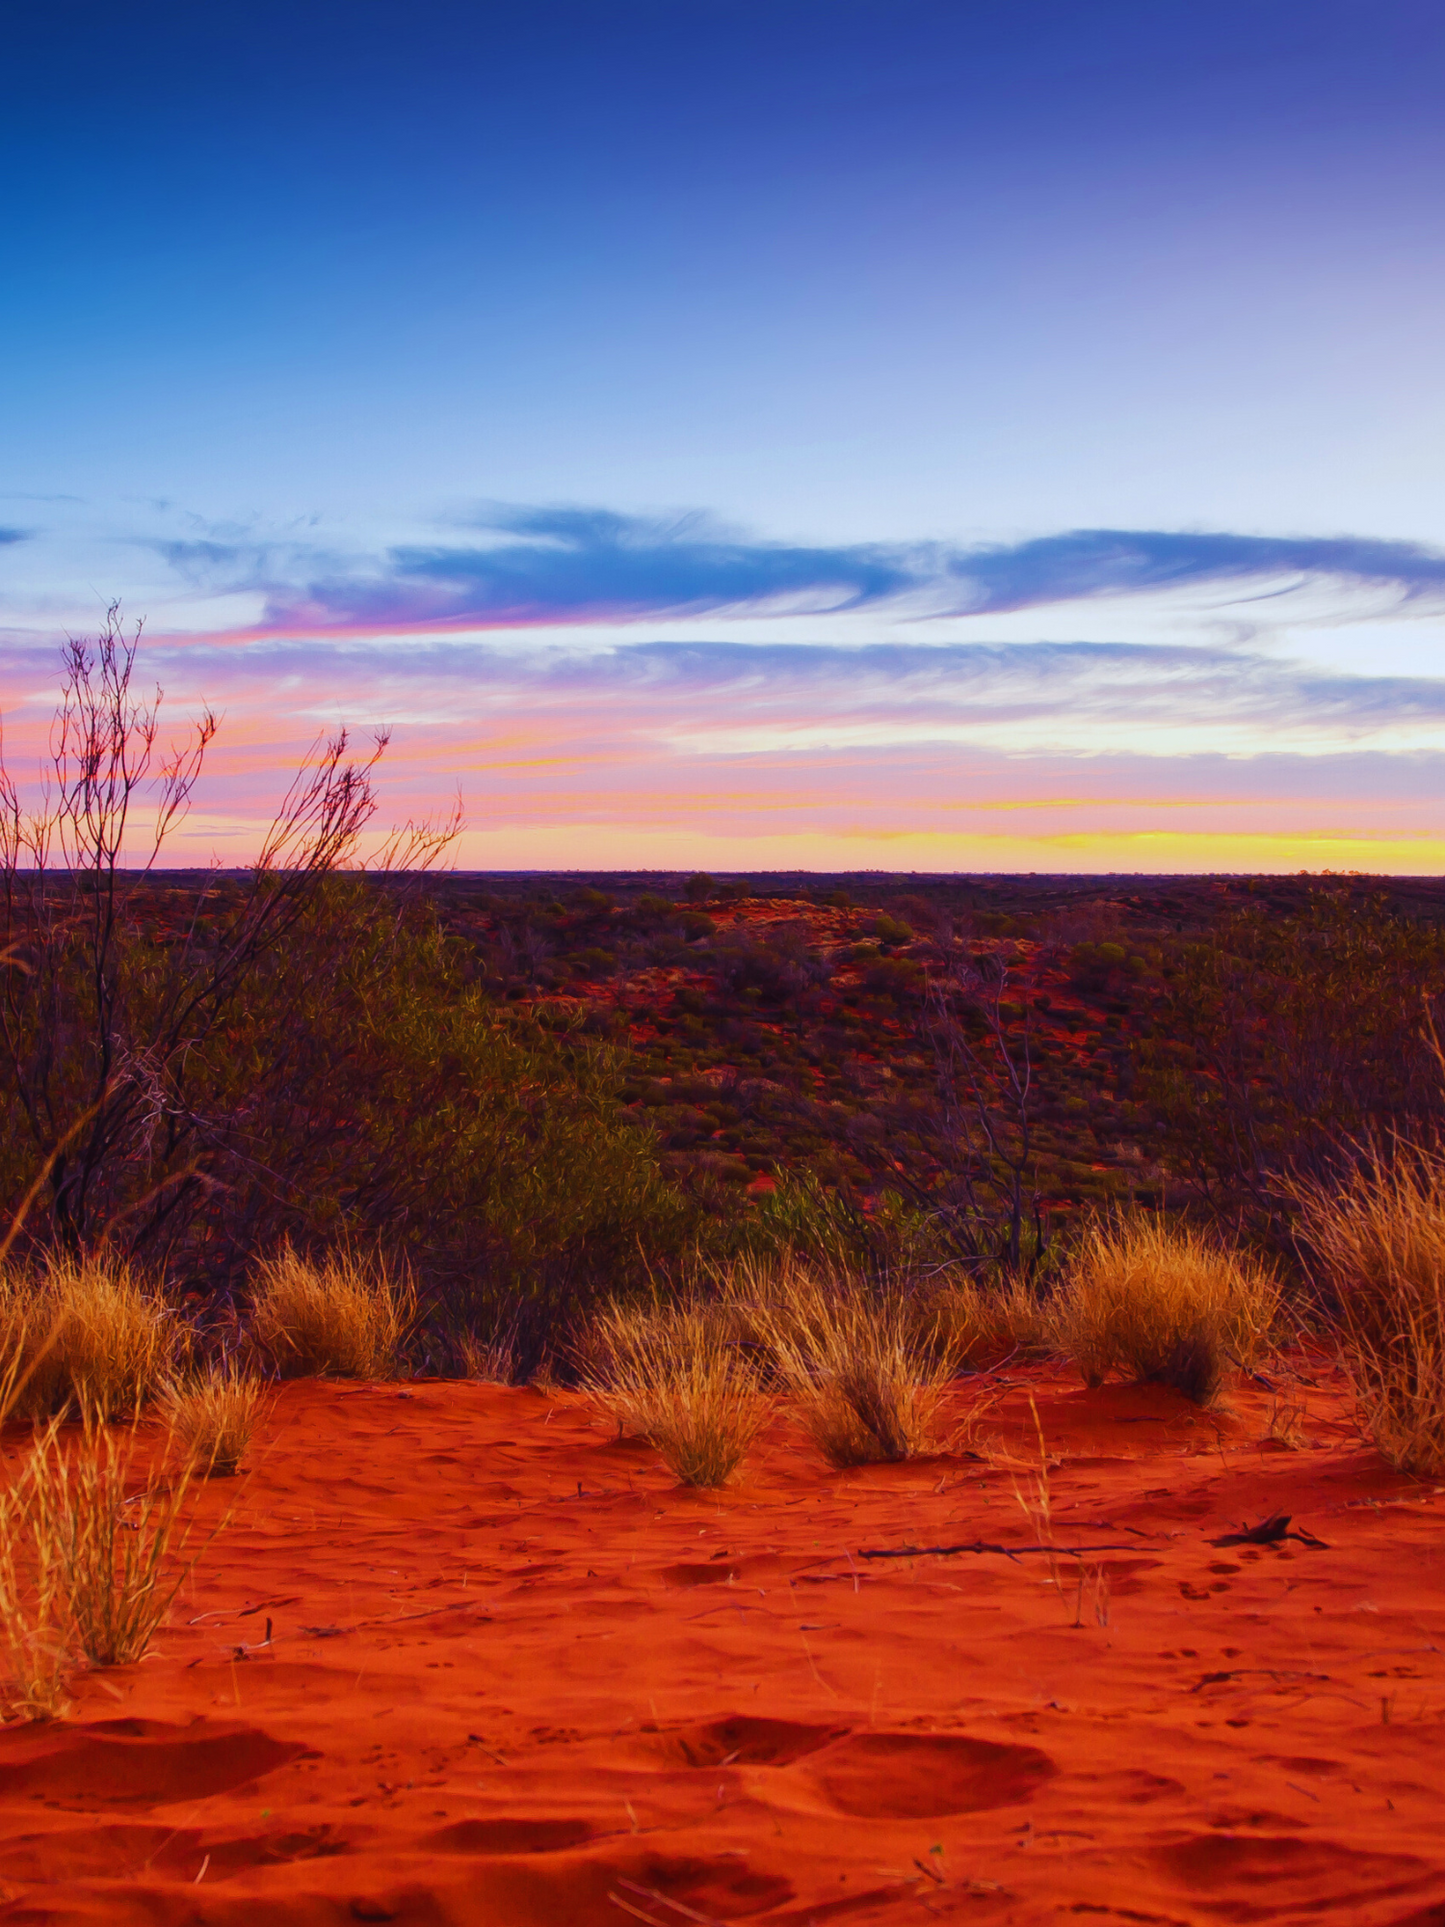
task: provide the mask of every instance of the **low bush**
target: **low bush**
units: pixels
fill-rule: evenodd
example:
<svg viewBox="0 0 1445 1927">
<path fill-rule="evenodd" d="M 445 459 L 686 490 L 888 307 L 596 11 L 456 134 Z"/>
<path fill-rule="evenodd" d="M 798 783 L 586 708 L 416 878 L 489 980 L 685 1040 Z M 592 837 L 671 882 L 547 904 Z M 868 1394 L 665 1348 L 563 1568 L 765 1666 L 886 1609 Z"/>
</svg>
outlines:
<svg viewBox="0 0 1445 1927">
<path fill-rule="evenodd" d="M 1294 1191 L 1301 1210 L 1301 1233 L 1333 1301 L 1340 1356 L 1358 1401 L 1362 1425 L 1392 1465 L 1435 1478 L 1445 1471 L 1445 1153 L 1401 1147 L 1388 1163 L 1378 1157 L 1342 1185 L 1300 1185 Z"/>
<path fill-rule="evenodd" d="M 10 1272 L 0 1278 L 0 1346 L 14 1377 L 12 1407 L 17 1416 L 40 1419 L 74 1410 L 91 1420 L 109 1420 L 135 1411 L 156 1391 L 175 1360 L 176 1329 L 163 1304 L 143 1287 L 128 1266 L 102 1259 L 73 1260 L 56 1256 L 38 1273 Z"/>
<path fill-rule="evenodd" d="M 613 1306 L 598 1318 L 582 1358 L 581 1381 L 624 1430 L 647 1438 L 682 1484 L 701 1487 L 721 1486 L 737 1470 L 766 1419 L 768 1408 L 753 1368 L 737 1339 L 734 1323 L 722 1309 L 698 1303 L 673 1306 Z"/>
<path fill-rule="evenodd" d="M 1058 1348 L 1073 1358 L 1088 1385 L 1098 1386 L 1114 1371 L 1139 1380 L 1173 1385 L 1199 1404 L 1208 1404 L 1217 1397 L 1230 1363 L 1252 1368 L 1266 1351 L 1279 1305 L 1279 1285 L 1269 1269 L 1246 1255 L 1226 1249 L 1200 1233 L 1171 1226 L 1156 1216 L 1140 1214 L 1096 1223 L 1083 1236 L 1063 1286 L 1052 1301 L 1051 1323 Z"/>
<path fill-rule="evenodd" d="M 163 1403 L 163 1414 L 184 1463 L 202 1477 L 234 1476 L 249 1445 L 262 1408 L 264 1393 L 260 1380 L 219 1367 L 198 1380 L 169 1387 Z"/>
<path fill-rule="evenodd" d="M 281 1377 L 323 1375 L 382 1380 L 395 1375 L 415 1309 L 415 1291 L 407 1275 L 394 1273 L 381 1258 L 365 1260 L 343 1248 L 315 1262 L 288 1245 L 256 1268 L 252 1295 L 250 1329 L 253 1343 L 269 1356 Z"/>
</svg>

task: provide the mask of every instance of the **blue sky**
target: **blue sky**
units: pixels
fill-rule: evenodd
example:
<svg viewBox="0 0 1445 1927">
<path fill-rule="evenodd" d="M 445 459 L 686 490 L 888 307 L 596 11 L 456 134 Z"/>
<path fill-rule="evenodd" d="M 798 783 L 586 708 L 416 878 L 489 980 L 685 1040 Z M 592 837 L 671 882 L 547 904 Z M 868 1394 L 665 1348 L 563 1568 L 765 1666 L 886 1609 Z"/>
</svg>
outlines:
<svg viewBox="0 0 1445 1927">
<path fill-rule="evenodd" d="M 37 742 L 59 636 L 91 627 L 113 596 L 147 620 L 148 658 L 180 709 L 210 695 L 227 711 L 214 810 L 194 831 L 232 855 L 253 839 L 266 781 L 320 725 L 393 719 L 397 806 L 465 792 L 471 861 L 799 863 L 955 868 L 1445 867 L 1436 758 L 1444 757 L 1445 389 L 1441 375 L 1445 11 L 1417 0 L 951 4 L 289 5 L 49 7 L 11 24 L 0 148 L 0 550 L 0 698 L 12 756 Z M 573 772 L 544 791 L 504 748 L 523 714 L 528 767 Z M 599 737 L 578 738 L 573 702 L 602 707 Z"/>
</svg>

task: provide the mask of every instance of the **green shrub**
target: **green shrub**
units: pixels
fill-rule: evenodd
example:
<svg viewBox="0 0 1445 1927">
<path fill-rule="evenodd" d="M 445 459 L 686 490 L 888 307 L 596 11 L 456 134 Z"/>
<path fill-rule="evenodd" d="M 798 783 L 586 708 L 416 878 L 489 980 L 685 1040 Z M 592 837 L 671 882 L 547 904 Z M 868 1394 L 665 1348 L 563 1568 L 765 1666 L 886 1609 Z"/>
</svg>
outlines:
<svg viewBox="0 0 1445 1927">
<path fill-rule="evenodd" d="M 882 942 L 893 945 L 907 944 L 913 940 L 913 929 L 905 922 L 886 913 L 878 915 L 873 924 L 873 931 Z"/>
</svg>

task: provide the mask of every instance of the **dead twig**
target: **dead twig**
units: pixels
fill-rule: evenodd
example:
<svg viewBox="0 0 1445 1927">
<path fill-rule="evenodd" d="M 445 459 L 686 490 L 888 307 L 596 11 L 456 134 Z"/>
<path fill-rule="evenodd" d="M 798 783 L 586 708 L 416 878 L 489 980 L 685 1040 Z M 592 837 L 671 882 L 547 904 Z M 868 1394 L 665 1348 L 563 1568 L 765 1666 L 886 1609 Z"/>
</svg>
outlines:
<svg viewBox="0 0 1445 1927">
<path fill-rule="evenodd" d="M 1278 1545 L 1289 1538 L 1314 1549 L 1330 1549 L 1329 1544 L 1303 1529 L 1290 1530 L 1291 1515 L 1276 1513 L 1268 1517 L 1256 1526 L 1243 1528 L 1239 1531 L 1225 1534 L 1210 1541 L 1212 1546 L 1219 1547 L 1238 1545 Z"/>
<path fill-rule="evenodd" d="M 1210 1672 L 1202 1676 L 1190 1690 L 1191 1694 L 1197 1694 L 1208 1686 L 1250 1676 L 1264 1676 L 1276 1681 L 1284 1679 L 1308 1679 L 1328 1682 L 1332 1676 L 1317 1672 L 1261 1667 Z"/>
<path fill-rule="evenodd" d="M 884 1559 L 909 1557 L 997 1554 L 1009 1557 L 1027 1553 L 1050 1553 L 1074 1556 L 1111 1551 L 1136 1551 L 1137 1547 L 1124 1541 L 1082 1546 L 1037 1543 L 1009 1546 L 999 1543 L 976 1541 L 961 1544 L 888 1548 L 859 1549 L 858 1557 L 866 1559 Z"/>
</svg>

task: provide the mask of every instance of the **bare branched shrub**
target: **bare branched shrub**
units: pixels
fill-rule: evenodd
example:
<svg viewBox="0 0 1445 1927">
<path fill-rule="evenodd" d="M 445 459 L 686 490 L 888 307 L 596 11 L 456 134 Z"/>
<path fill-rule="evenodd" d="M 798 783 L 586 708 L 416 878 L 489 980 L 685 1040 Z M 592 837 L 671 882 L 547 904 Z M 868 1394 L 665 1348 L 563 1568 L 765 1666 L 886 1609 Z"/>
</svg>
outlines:
<svg viewBox="0 0 1445 1927">
<path fill-rule="evenodd" d="M 15 1367 L 14 1411 L 21 1417 L 42 1418 L 74 1409 L 91 1419 L 106 1420 L 134 1413 L 155 1391 L 174 1361 L 176 1334 L 164 1306 L 123 1263 L 56 1256 L 37 1276 L 12 1271 L 0 1276 L 0 1343 L 5 1361 Z"/>
<path fill-rule="evenodd" d="M 162 1415 L 186 1465 L 203 1478 L 235 1475 L 248 1447 L 262 1409 L 265 1389 L 259 1380 L 220 1367 L 193 1382 L 169 1386 L 162 1405 Z"/>
<path fill-rule="evenodd" d="M 682 1484 L 703 1487 L 721 1486 L 737 1470 L 767 1417 L 768 1406 L 750 1362 L 736 1340 L 735 1321 L 717 1307 L 694 1303 L 677 1306 L 613 1306 L 599 1316 L 582 1355 L 582 1382 L 624 1430 L 647 1438 Z"/>
<path fill-rule="evenodd" d="M 382 1257 L 364 1259 L 344 1249 L 315 1262 L 288 1245 L 258 1266 L 254 1278 L 250 1329 L 254 1343 L 272 1358 L 282 1377 L 325 1375 L 381 1380 L 395 1375 L 405 1339 L 415 1315 L 415 1288 L 407 1275 L 393 1271 Z"/>
<path fill-rule="evenodd" d="M 1362 1425 L 1392 1465 L 1434 1477 L 1445 1471 L 1445 1152 L 1401 1147 L 1388 1163 L 1378 1157 L 1355 1174 L 1346 1186 L 1300 1185 L 1294 1193 L 1301 1210 L 1303 1239 L 1313 1250 L 1337 1308 L 1339 1353 L 1358 1401 Z"/>
<path fill-rule="evenodd" d="M 1200 1233 L 1171 1226 L 1153 1215 L 1138 1214 L 1094 1225 L 1084 1235 L 1064 1285 L 1052 1301 L 1052 1322 L 1058 1348 L 1073 1358 L 1088 1385 L 1097 1386 L 1115 1371 L 1138 1380 L 1171 1384 L 1202 1405 L 1215 1400 L 1231 1362 L 1250 1369 L 1266 1351 L 1279 1305 L 1279 1284 L 1268 1268 L 1245 1254 L 1227 1250 Z"/>
<path fill-rule="evenodd" d="M 355 866 L 376 806 L 373 776 L 387 733 L 357 760 L 344 730 L 316 745 L 295 776 L 249 874 L 211 881 L 165 942 L 155 941 L 161 856 L 187 815 L 218 727 L 209 710 L 167 744 L 159 689 L 147 700 L 137 674 L 139 626 L 128 637 L 113 606 L 98 638 L 68 642 L 45 779 L 32 807 L 0 756 L 0 1193 L 34 1211 L 23 1236 L 36 1249 L 57 1245 L 77 1258 L 108 1245 L 160 1265 L 209 1229 L 234 1189 L 219 1174 L 249 1170 L 260 1100 L 287 1085 L 297 1009 L 324 973 L 313 941 L 307 971 L 277 977 L 285 950 L 314 926 L 341 869 Z M 392 836 L 370 867 L 385 871 L 425 868 L 443 852 L 460 821 L 408 826 Z M 226 1076 L 236 1025 L 248 1031 L 246 1077 L 240 1089 Z M 256 1022 L 256 999 L 265 1000 L 267 1022 Z"/>
<path fill-rule="evenodd" d="M 764 1342 L 774 1371 L 795 1401 L 804 1423 L 830 1464 L 841 1466 L 907 1459 L 938 1445 L 941 1395 L 955 1368 L 951 1354 L 921 1339 L 913 1309 L 900 1293 L 876 1290 L 857 1276 L 814 1270 L 792 1257 L 769 1268 L 756 1263 L 735 1273 L 730 1290 L 739 1314 Z"/>
</svg>

